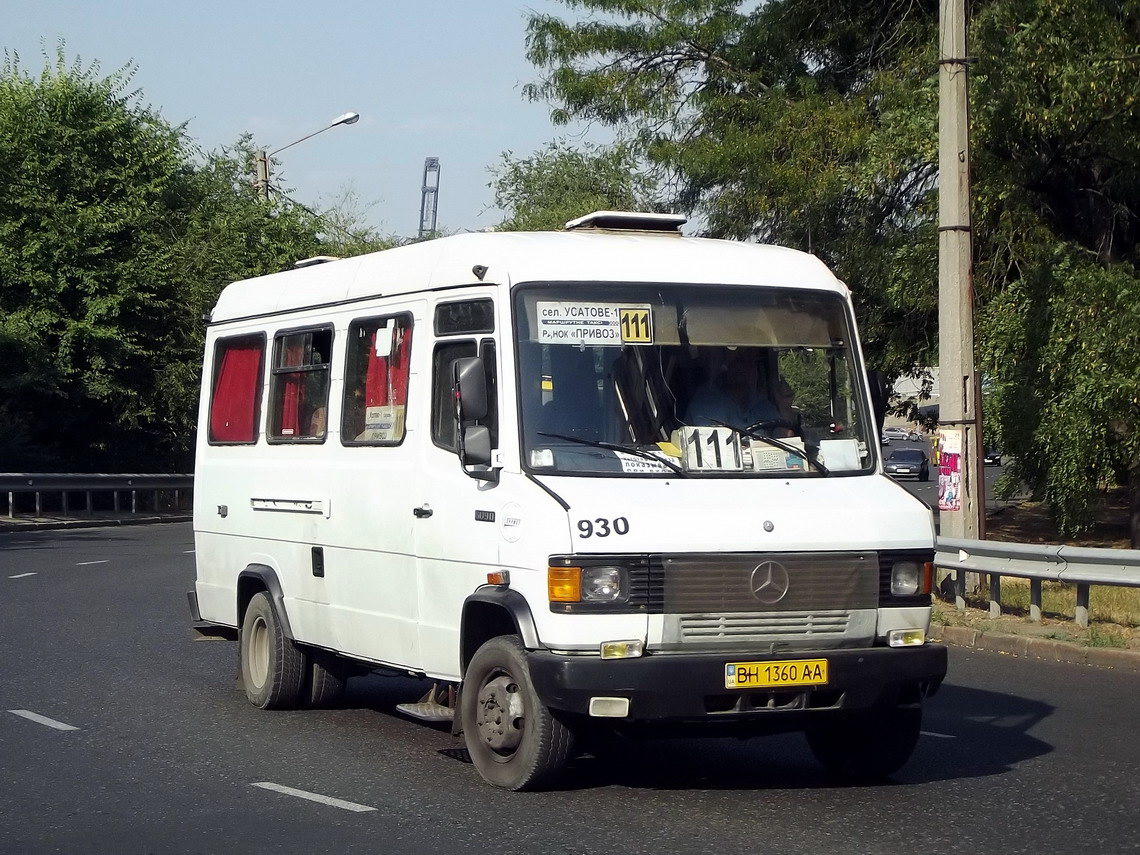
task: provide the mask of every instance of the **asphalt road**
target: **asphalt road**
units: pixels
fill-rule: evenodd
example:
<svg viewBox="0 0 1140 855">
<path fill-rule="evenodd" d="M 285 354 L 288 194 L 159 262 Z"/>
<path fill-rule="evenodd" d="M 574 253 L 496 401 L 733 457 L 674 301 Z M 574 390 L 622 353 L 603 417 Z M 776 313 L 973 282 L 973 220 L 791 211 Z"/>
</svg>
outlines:
<svg viewBox="0 0 1140 855">
<path fill-rule="evenodd" d="M 267 713 L 249 706 L 235 681 L 237 652 L 232 642 L 192 640 L 184 597 L 194 575 L 190 526 L 177 525 L 0 535 L 0 853 L 275 852 L 688 853 L 1054 853 L 1139 851 L 1140 676 L 952 649 L 948 682 L 928 707 L 923 737 L 913 760 L 889 785 L 845 787 L 828 782 L 797 735 L 739 741 L 657 742 L 618 760 L 581 759 L 558 792 L 511 795 L 481 782 L 450 734 L 403 718 L 392 707 L 421 693 L 422 684 L 401 677 L 356 678 L 341 709 Z M 291 788 L 346 803 L 316 802 L 278 789 Z"/>
</svg>

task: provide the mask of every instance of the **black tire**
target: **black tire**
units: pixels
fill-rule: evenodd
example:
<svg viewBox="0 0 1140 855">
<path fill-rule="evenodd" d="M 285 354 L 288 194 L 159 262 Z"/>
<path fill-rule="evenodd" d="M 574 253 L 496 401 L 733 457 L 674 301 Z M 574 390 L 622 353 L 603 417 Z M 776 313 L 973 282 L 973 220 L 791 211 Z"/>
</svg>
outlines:
<svg viewBox="0 0 1140 855">
<path fill-rule="evenodd" d="M 922 713 L 919 705 L 883 710 L 872 710 L 837 719 L 806 732 L 807 741 L 814 755 L 829 774 L 848 782 L 880 780 L 897 771 L 908 761 L 917 743 L 921 729 Z"/>
<path fill-rule="evenodd" d="M 285 636 L 269 595 L 265 592 L 260 592 L 251 599 L 244 616 L 240 640 L 241 679 L 247 698 L 256 706 L 263 709 L 290 709 L 298 706 L 304 686 L 308 664 L 306 654 Z"/>
<path fill-rule="evenodd" d="M 304 694 L 305 705 L 311 708 L 320 708 L 332 705 L 342 696 L 346 686 L 348 675 L 348 668 L 334 655 L 321 650 L 313 650 L 308 652 L 309 665 Z"/>
<path fill-rule="evenodd" d="M 530 678 L 525 649 L 518 636 L 499 636 L 484 643 L 474 655 L 466 670 L 460 701 L 460 712 L 466 746 L 476 768 L 487 783 L 510 790 L 536 790 L 556 782 L 574 750 L 575 734 L 541 702 Z"/>
</svg>

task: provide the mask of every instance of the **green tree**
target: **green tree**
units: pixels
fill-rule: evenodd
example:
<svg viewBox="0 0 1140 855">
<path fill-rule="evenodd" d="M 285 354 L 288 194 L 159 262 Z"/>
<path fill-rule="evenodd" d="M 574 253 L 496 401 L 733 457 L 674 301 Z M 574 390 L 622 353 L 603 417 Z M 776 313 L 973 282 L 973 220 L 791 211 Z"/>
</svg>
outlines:
<svg viewBox="0 0 1140 855">
<path fill-rule="evenodd" d="M 575 24 L 547 14 L 530 17 L 528 55 L 547 75 L 527 92 L 553 103 L 555 121 L 590 120 L 613 126 L 654 164 L 671 172 L 682 206 L 702 213 L 711 236 L 772 241 L 815 252 L 852 286 L 871 362 L 897 375 L 932 363 L 936 355 L 936 67 L 937 4 L 930 0 L 774 0 L 761 4 L 716 0 L 563 0 L 570 9 L 588 14 Z M 1017 474 L 1050 500 L 1062 532 L 1073 533 L 1087 523 L 1098 485 L 1129 472 L 1140 504 L 1135 264 L 1140 228 L 1138 93 L 1140 6 L 1135 0 L 991 0 L 975 4 L 972 28 L 976 252 L 979 360 L 994 388 L 988 432 L 1018 459 Z M 1140 539 L 1139 503 L 1133 536 Z"/>
<path fill-rule="evenodd" d="M 507 216 L 497 229 L 515 231 L 561 230 L 566 222 L 597 210 L 654 210 L 655 183 L 641 170 L 631 147 L 626 145 L 603 146 L 588 144 L 575 148 L 564 142 L 553 142 L 528 157 L 515 158 L 511 152 L 504 152 L 498 165 L 491 168 L 496 206 L 506 211 Z"/>
<path fill-rule="evenodd" d="M 1006 489 L 1021 479 L 1049 501 L 1062 532 L 1075 534 L 1091 522 L 1095 499 L 1104 484 L 1132 482 L 1132 545 L 1140 544 L 1140 208 L 1140 3 L 1063 0 L 1004 0 L 981 7 L 972 24 L 978 58 L 973 90 L 977 138 L 975 220 L 978 237 L 977 268 L 979 363 L 993 382 L 989 421 L 1015 461 Z"/>
<path fill-rule="evenodd" d="M 62 52 L 36 76 L 25 72 L 16 56 L 9 56 L 0 70 L 0 363 L 5 366 L 0 378 L 0 430 L 17 439 L 0 450 L 0 471 L 27 468 L 127 471 L 189 466 L 200 371 L 204 316 L 227 281 L 287 267 L 296 259 L 321 252 L 317 219 L 288 203 L 262 204 L 248 184 L 244 150 L 201 156 L 180 126 L 169 125 L 132 90 L 130 66 L 103 76 L 97 65 L 68 64 Z"/>
</svg>

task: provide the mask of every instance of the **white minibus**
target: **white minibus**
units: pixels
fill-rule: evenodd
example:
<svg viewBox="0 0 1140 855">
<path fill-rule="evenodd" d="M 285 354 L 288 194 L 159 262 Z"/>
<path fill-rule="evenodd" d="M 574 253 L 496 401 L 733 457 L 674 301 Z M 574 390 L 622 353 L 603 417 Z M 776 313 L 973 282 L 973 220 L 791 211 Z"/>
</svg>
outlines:
<svg viewBox="0 0 1140 855">
<path fill-rule="evenodd" d="M 509 790 L 549 787 L 572 756 L 597 737 L 687 734 L 745 736 L 797 730 L 826 770 L 845 778 L 881 778 L 907 762 L 919 735 L 922 704 L 946 675 L 946 648 L 928 642 L 934 530 L 930 509 L 883 474 L 879 443 L 883 384 L 865 370 L 848 288 L 812 255 L 778 247 L 683 237 L 673 215 L 600 212 L 569 223 L 565 232 L 463 234 L 232 283 L 222 293 L 208 322 L 195 473 L 196 582 L 189 603 L 198 628 L 239 638 L 241 677 L 249 701 L 265 709 L 329 704 L 360 669 L 391 669 L 432 681 L 421 702 L 400 707 L 415 718 L 452 722 L 484 780 Z"/>
</svg>

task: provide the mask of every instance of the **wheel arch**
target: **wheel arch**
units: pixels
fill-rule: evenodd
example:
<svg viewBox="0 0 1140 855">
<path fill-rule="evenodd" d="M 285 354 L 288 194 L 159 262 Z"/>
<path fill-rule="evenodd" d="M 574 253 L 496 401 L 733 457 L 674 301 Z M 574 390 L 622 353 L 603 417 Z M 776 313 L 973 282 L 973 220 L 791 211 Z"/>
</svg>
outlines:
<svg viewBox="0 0 1140 855">
<path fill-rule="evenodd" d="M 274 569 L 264 564 L 249 564 L 239 575 L 237 581 L 237 622 L 239 629 L 242 625 L 248 604 L 256 594 L 263 591 L 268 593 L 275 609 L 285 637 L 291 641 L 295 640 L 289 621 L 284 601 L 283 591 L 278 575 Z"/>
<path fill-rule="evenodd" d="M 482 644 L 496 636 L 515 634 L 521 637 L 524 646 L 528 649 L 537 649 L 540 645 L 531 609 L 524 596 L 517 591 L 496 586 L 487 586 L 477 590 L 465 599 L 462 610 L 460 629 L 460 672 L 464 674 L 471 659 Z"/>
</svg>

